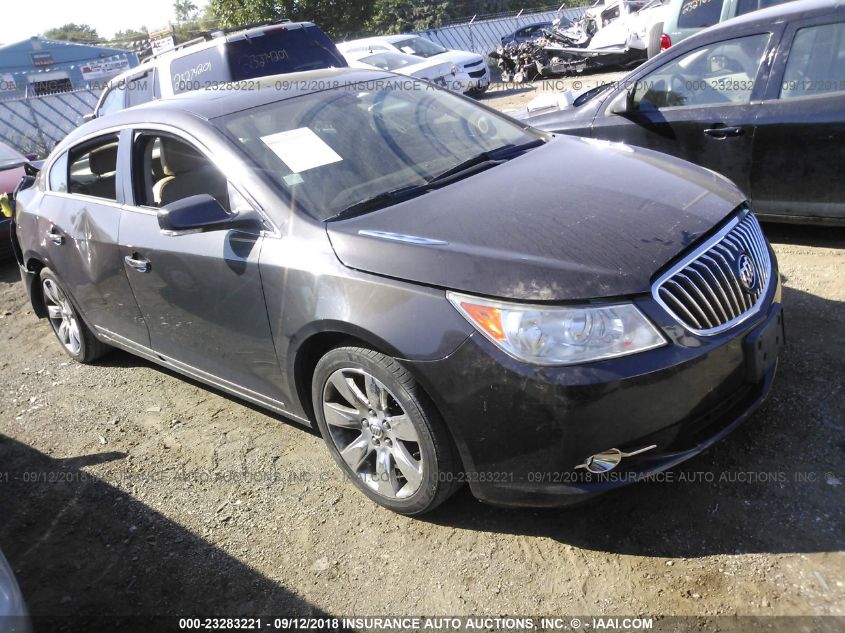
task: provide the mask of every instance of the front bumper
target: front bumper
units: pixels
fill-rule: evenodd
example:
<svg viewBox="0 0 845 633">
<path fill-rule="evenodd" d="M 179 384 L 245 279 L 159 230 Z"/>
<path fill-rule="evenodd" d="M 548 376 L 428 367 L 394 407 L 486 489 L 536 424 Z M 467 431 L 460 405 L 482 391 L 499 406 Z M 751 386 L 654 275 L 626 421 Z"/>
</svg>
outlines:
<svg viewBox="0 0 845 633">
<path fill-rule="evenodd" d="M 636 300 L 638 307 L 660 327 L 670 344 L 644 353 L 579 366 L 547 367 L 528 365 L 511 358 L 480 335 L 473 335 L 451 356 L 441 361 L 408 363 L 443 415 L 461 453 L 466 479 L 477 499 L 499 505 L 549 506 L 567 505 L 666 470 L 700 453 L 739 425 L 768 395 L 776 369 L 776 361 L 752 378 L 744 341 L 781 308 L 781 287 L 773 253 L 772 280 L 761 311 L 723 334 L 705 337 L 692 336 L 648 296 Z M 596 476 L 574 468 L 590 455 L 613 448 L 630 451 L 656 444 L 656 449 L 624 460 L 613 472 Z"/>
</svg>

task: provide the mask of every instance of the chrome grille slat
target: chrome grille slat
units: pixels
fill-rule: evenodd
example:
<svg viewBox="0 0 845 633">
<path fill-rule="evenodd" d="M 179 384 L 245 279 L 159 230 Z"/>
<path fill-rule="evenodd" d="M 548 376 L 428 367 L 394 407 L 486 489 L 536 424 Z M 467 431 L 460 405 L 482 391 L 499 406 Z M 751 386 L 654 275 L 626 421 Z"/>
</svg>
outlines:
<svg viewBox="0 0 845 633">
<path fill-rule="evenodd" d="M 687 268 L 687 272 L 696 274 L 701 282 L 699 286 L 705 290 L 710 294 L 709 306 L 713 309 L 717 322 L 726 322 L 730 320 L 725 311 L 719 298 L 713 289 L 713 285 L 706 280 L 701 272 L 695 266 L 700 262 L 692 262 Z M 710 271 L 704 268 L 704 273 L 710 273 Z M 717 280 L 716 287 L 719 287 Z"/>
<path fill-rule="evenodd" d="M 722 315 L 722 323 L 726 323 L 734 317 L 728 315 L 727 309 L 730 307 L 730 303 L 722 285 L 710 269 L 699 261 L 690 262 L 689 269 L 697 273 L 713 294 L 713 304 L 718 308 Z M 705 274 L 710 276 L 714 283 L 709 283 L 704 277 Z M 721 296 L 721 301 L 713 289 L 716 288 Z M 697 266 L 701 266 L 701 270 L 698 269 Z"/>
<path fill-rule="evenodd" d="M 671 269 L 656 280 L 652 288 L 653 296 L 673 318 L 694 333 L 705 335 L 715 334 L 736 325 L 758 311 L 771 281 L 772 264 L 767 243 L 757 219 L 745 208 L 740 212 L 710 239 L 695 249 Z"/>
<path fill-rule="evenodd" d="M 746 310 L 748 306 L 745 300 L 745 296 L 740 287 L 733 272 L 731 264 L 720 250 L 720 245 L 716 245 L 712 251 L 715 256 L 719 257 L 724 265 L 724 271 L 729 282 L 732 290 L 736 299 L 740 314 Z M 725 248 L 724 249 L 730 256 L 730 252 Z"/>
<path fill-rule="evenodd" d="M 700 312 L 704 315 L 706 324 L 710 327 L 713 327 L 719 323 L 719 318 L 709 301 L 701 290 L 694 282 L 688 274 L 688 269 L 683 272 L 678 272 L 673 279 L 685 279 L 688 283 L 688 287 L 691 288 L 700 300 L 698 304 Z"/>
<path fill-rule="evenodd" d="M 738 317 L 741 313 L 738 300 L 735 296 L 730 283 L 721 266 L 717 260 L 706 253 L 701 256 L 701 260 L 712 262 L 711 270 L 715 270 L 719 273 L 720 281 L 720 286 L 729 298 L 729 302 L 725 306 L 730 308 L 732 319 Z"/>
<path fill-rule="evenodd" d="M 695 323 L 697 327 L 701 327 L 701 325 L 697 320 L 687 309 L 681 302 L 676 299 L 674 295 L 664 288 L 660 288 L 660 293 L 665 293 L 665 299 L 670 302 L 675 304 L 676 308 L 680 308 L 680 311 L 684 313 L 689 321 Z"/>
</svg>

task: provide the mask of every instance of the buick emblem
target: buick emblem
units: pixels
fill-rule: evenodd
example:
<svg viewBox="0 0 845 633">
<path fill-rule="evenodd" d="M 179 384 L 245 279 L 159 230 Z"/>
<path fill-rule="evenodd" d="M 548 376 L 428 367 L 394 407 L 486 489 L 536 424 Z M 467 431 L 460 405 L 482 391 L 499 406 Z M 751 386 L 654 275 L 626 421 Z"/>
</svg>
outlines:
<svg viewBox="0 0 845 633">
<path fill-rule="evenodd" d="M 747 292 L 752 292 L 755 288 L 757 284 L 757 277 L 752 258 L 747 253 L 742 252 L 737 260 L 737 273 L 742 289 Z"/>
</svg>

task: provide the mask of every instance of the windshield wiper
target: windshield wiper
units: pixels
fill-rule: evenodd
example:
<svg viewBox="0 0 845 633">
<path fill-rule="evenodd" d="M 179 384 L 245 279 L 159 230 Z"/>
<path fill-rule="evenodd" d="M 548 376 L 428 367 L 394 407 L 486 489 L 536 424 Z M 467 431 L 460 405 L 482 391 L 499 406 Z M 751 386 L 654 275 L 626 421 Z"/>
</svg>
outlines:
<svg viewBox="0 0 845 633">
<path fill-rule="evenodd" d="M 431 189 L 427 182 L 426 184 L 408 186 L 381 193 L 352 204 L 344 208 L 335 215 L 330 217 L 327 221 L 332 221 L 347 218 L 403 201 L 424 193 Z"/>
<path fill-rule="evenodd" d="M 464 177 L 482 169 L 500 164 L 522 152 L 545 143 L 545 139 L 537 139 L 520 145 L 509 144 L 491 151 L 483 152 L 468 159 L 439 174 L 432 177 L 422 184 L 408 186 L 386 191 L 354 203 L 344 208 L 325 221 L 333 221 L 345 219 L 412 198 L 442 186 L 455 179 Z"/>
<path fill-rule="evenodd" d="M 477 171 L 481 168 L 492 167 L 502 163 L 520 153 L 545 143 L 545 139 L 536 139 L 519 145 L 509 144 L 493 150 L 480 153 L 468 159 L 429 179 L 427 184 L 440 184 L 459 176 L 468 175 Z"/>
</svg>

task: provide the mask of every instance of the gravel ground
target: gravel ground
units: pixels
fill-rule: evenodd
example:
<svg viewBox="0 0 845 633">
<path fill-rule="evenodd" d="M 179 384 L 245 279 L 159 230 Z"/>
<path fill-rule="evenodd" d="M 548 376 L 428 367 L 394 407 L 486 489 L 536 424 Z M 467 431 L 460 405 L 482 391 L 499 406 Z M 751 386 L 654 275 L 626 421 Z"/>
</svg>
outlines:
<svg viewBox="0 0 845 633">
<path fill-rule="evenodd" d="M 64 358 L 47 322 L 36 319 L 26 303 L 14 263 L 0 264 L 0 393 L 0 547 L 13 565 L 33 615 L 241 615 L 311 613 L 341 615 L 450 614 L 744 615 L 845 616 L 845 487 L 845 309 L 845 230 L 767 225 L 783 273 L 788 343 L 770 399 L 740 430 L 661 481 L 639 484 L 573 510 L 504 510 L 481 505 L 465 489 L 429 517 L 410 519 L 380 509 L 342 480 L 317 434 L 120 351 L 91 367 Z M 503 109 L 515 108 L 537 93 L 541 87 L 490 95 L 485 101 Z M 811 629 L 845 627 L 842 617 L 816 622 Z"/>
</svg>

